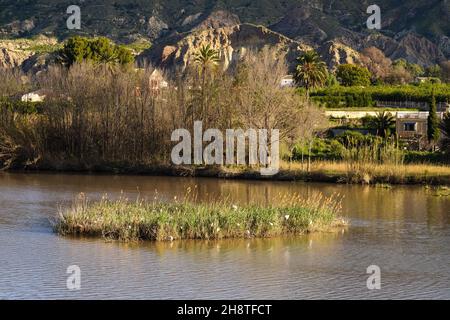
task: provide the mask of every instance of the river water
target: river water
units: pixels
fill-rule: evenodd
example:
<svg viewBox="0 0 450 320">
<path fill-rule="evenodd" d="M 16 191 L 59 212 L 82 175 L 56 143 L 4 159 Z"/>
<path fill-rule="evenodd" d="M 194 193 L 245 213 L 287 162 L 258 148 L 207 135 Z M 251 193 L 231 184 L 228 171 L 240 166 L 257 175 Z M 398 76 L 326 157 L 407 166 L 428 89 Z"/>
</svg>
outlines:
<svg viewBox="0 0 450 320">
<path fill-rule="evenodd" d="M 437 197 L 420 186 L 385 189 L 371 187 L 290 182 L 234 181 L 211 179 L 134 176 L 37 174 L 1 173 L 0 178 L 0 299 L 128 299 L 386 299 L 450 299 L 450 197 Z M 95 239 L 85 239 L 61 237 L 52 232 L 51 222 L 61 207 L 69 206 L 76 195 L 82 191 L 91 199 L 97 199 L 106 193 L 112 197 L 124 194 L 131 198 L 135 197 L 171 199 L 184 194 L 186 188 L 197 186 L 200 199 L 227 197 L 237 204 L 256 201 L 267 204 L 280 193 L 295 192 L 306 195 L 318 192 L 328 195 L 339 193 L 343 198 L 343 215 L 350 220 L 351 226 L 342 232 L 317 234 L 284 238 L 211 241 L 185 241 L 169 243 L 151 243 L 126 244 Z M 67 290 L 67 267 L 77 265 L 81 271 L 81 290 Z M 369 290 L 366 283 L 369 276 L 367 267 L 377 265 L 381 271 L 381 290 Z"/>
</svg>

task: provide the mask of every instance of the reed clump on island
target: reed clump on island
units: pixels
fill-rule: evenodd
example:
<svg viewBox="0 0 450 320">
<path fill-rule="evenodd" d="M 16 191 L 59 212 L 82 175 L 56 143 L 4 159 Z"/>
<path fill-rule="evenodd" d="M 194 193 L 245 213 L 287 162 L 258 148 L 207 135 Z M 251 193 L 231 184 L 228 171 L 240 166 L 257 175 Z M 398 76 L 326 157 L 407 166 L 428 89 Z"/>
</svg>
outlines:
<svg viewBox="0 0 450 320">
<path fill-rule="evenodd" d="M 330 231 L 336 228 L 347 226 L 347 222 L 338 216 L 341 206 L 337 197 L 326 197 L 318 194 L 303 200 L 299 195 L 281 196 L 279 200 L 275 201 L 276 205 L 263 206 L 256 204 L 242 206 L 234 205 L 226 200 L 201 203 L 187 197 L 182 201 L 165 202 L 157 201 L 147 202 L 142 200 L 130 201 L 122 197 L 117 200 L 111 200 L 104 197 L 100 202 L 89 203 L 82 195 L 70 209 L 60 211 L 59 217 L 54 226 L 55 231 L 62 235 L 69 235 L 92 236 L 123 241 L 138 241 L 143 240 L 166 241 L 186 239 L 201 239 L 210 240 L 230 238 L 271 237 L 286 235 L 295 235 L 318 231 Z"/>
</svg>

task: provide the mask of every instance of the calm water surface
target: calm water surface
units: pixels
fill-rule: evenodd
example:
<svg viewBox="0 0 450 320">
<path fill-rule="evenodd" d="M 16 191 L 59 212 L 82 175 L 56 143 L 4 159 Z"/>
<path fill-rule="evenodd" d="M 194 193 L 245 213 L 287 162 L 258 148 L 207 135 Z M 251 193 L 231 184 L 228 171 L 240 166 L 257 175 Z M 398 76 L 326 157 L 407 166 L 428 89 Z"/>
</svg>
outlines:
<svg viewBox="0 0 450 320">
<path fill-rule="evenodd" d="M 351 298 L 361 299 L 380 298 L 388 299 L 413 298 L 450 299 L 450 197 L 436 197 L 419 187 L 399 187 L 384 189 L 355 186 L 282 182 L 230 181 L 207 179 L 130 176 L 105 176 L 34 174 L 5 174 L 0 174 L 0 299 L 43 299 L 47 298 L 80 299 L 98 298 L 103 299 L 312 299 Z M 343 215 L 349 218 L 351 226 L 344 232 L 275 239 L 211 241 L 189 241 L 169 243 L 124 244 L 93 239 L 77 239 L 60 237 L 52 233 L 51 222 L 60 207 L 68 206 L 77 194 L 84 191 L 90 199 L 97 199 L 105 193 L 113 197 L 122 193 L 131 198 L 135 197 L 172 199 L 183 194 L 187 187 L 197 185 L 201 199 L 225 195 L 237 204 L 253 201 L 268 203 L 281 192 L 297 192 L 305 195 L 321 192 L 328 195 L 339 192 L 343 197 Z M 81 269 L 81 291 L 69 291 L 66 287 L 66 270 L 69 265 L 78 265 Z M 368 265 L 377 265 L 381 268 L 382 290 L 369 291 L 366 286 Z"/>
</svg>

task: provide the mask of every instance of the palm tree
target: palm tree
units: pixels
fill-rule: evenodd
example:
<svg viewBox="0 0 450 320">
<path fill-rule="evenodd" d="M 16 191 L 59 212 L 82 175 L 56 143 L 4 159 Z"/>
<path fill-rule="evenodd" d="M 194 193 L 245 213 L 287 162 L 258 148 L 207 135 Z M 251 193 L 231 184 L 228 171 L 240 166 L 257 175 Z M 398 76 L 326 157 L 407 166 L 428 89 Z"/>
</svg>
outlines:
<svg viewBox="0 0 450 320">
<path fill-rule="evenodd" d="M 207 71 L 214 68 L 219 64 L 220 60 L 218 51 L 211 48 L 209 44 L 203 45 L 195 55 L 194 58 L 194 62 L 198 65 L 202 83 L 201 87 L 202 107 L 202 111 L 206 110 L 205 109 L 205 87 L 206 81 Z"/>
<path fill-rule="evenodd" d="M 384 112 L 378 112 L 376 116 L 372 118 L 371 125 L 372 127 L 377 130 L 377 135 L 383 138 L 387 138 L 387 137 L 391 136 L 393 129 L 394 131 L 396 121 L 393 115 L 389 112 L 388 112 L 382 111 Z"/>
<path fill-rule="evenodd" d="M 206 76 L 206 73 L 208 70 L 213 68 L 219 64 L 220 60 L 218 51 L 211 48 L 209 44 L 207 45 L 203 45 L 195 55 L 194 58 L 194 62 L 199 66 L 199 70 L 202 77 L 202 83 L 203 83 Z"/>
<path fill-rule="evenodd" d="M 297 59 L 298 64 L 295 71 L 294 78 L 298 85 L 305 87 L 307 99 L 309 99 L 309 94 L 310 90 L 316 88 L 320 87 L 324 85 L 327 79 L 328 73 L 326 65 L 320 58 L 319 54 L 315 50 L 311 50 L 306 52 Z"/>
</svg>

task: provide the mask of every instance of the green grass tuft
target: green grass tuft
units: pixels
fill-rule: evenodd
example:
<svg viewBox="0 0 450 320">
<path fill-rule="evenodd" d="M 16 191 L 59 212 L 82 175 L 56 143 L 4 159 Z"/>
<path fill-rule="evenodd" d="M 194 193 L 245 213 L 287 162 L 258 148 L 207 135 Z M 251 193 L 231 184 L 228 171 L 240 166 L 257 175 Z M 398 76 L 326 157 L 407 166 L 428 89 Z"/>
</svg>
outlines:
<svg viewBox="0 0 450 320">
<path fill-rule="evenodd" d="M 100 202 L 89 203 L 82 194 L 71 208 L 61 211 L 54 227 L 55 231 L 62 235 L 74 235 L 93 236 L 124 241 L 154 240 L 159 241 L 186 239 L 210 239 L 264 237 L 272 237 L 290 234 L 301 234 L 317 231 L 327 231 L 337 227 L 342 227 L 347 224 L 345 220 L 337 217 L 340 207 L 340 201 L 335 197 L 327 198 L 318 194 L 307 199 L 301 199 L 298 195 L 280 196 L 279 201 L 273 201 L 278 205 L 263 206 L 256 204 L 241 206 L 234 205 L 226 201 L 213 201 L 205 203 L 198 203 L 189 197 L 180 202 L 176 201 L 170 203 L 158 202 L 147 202 L 140 200 L 132 201 L 122 198 L 115 200 L 110 200 L 104 197 Z"/>
</svg>

